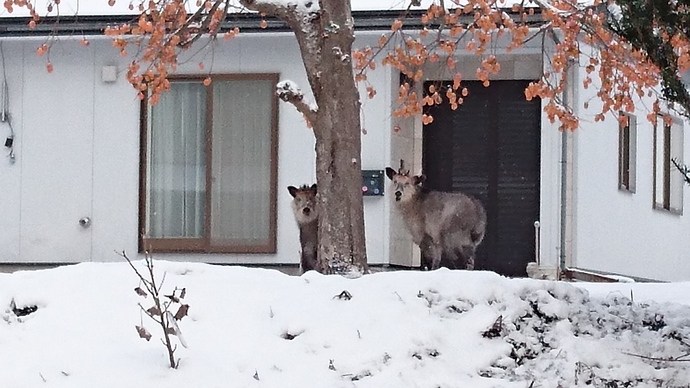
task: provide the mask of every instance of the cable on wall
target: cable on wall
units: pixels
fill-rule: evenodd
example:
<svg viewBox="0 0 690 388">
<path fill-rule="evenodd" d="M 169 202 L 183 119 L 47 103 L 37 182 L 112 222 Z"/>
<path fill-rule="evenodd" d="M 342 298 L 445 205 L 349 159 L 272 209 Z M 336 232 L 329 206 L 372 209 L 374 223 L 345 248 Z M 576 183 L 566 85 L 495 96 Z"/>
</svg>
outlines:
<svg viewBox="0 0 690 388">
<path fill-rule="evenodd" d="M 8 155 L 10 163 L 14 164 L 16 158 L 14 150 L 14 143 L 15 133 L 11 121 L 11 116 L 9 112 L 9 89 L 7 80 L 7 76 L 5 58 L 3 46 L 3 42 L 0 40 L 0 57 L 2 64 L 2 86 L 0 92 L 0 122 L 8 125 L 10 132 L 3 145 L 9 150 Z"/>
</svg>

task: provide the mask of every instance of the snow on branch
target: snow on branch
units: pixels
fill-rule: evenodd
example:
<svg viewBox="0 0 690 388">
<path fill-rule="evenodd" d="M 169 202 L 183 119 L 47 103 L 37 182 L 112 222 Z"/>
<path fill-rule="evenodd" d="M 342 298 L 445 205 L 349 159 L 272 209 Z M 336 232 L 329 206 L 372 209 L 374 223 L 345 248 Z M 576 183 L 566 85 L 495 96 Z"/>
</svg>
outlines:
<svg viewBox="0 0 690 388">
<path fill-rule="evenodd" d="M 305 116 L 309 123 L 313 123 L 315 114 L 318 108 L 315 105 L 311 106 L 304 101 L 304 96 L 301 90 L 295 82 L 288 80 L 280 81 L 276 86 L 276 95 L 282 100 L 295 106 L 297 110 Z"/>
<path fill-rule="evenodd" d="M 261 0 L 253 2 L 257 3 L 266 3 L 275 5 L 279 7 L 283 7 L 290 8 L 294 7 L 298 12 L 306 14 L 318 12 L 320 8 L 318 0 Z"/>
<path fill-rule="evenodd" d="M 276 16 L 280 16 L 280 14 L 286 10 L 294 9 L 297 12 L 301 14 L 314 14 L 320 11 L 319 0 L 240 0 L 241 4 L 251 10 L 257 11 Z"/>
<path fill-rule="evenodd" d="M 618 23 L 623 19 L 623 12 L 621 6 L 619 5 L 614 1 L 608 3 L 607 7 L 610 17 Z"/>
<path fill-rule="evenodd" d="M 530 0 L 542 9 L 547 10 L 560 17 L 568 17 L 576 13 L 584 10 L 587 6 L 583 4 L 579 3 L 570 3 L 571 9 L 567 10 L 561 9 L 557 7 L 548 0 Z"/>
</svg>

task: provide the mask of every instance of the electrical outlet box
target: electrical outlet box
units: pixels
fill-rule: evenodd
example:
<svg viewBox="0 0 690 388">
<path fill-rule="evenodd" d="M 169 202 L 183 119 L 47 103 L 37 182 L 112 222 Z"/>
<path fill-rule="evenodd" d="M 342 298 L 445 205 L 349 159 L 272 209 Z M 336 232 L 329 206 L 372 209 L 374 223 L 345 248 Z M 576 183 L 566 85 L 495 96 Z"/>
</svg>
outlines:
<svg viewBox="0 0 690 388">
<path fill-rule="evenodd" d="M 13 146 L 13 137 L 7 137 L 7 138 L 5 142 L 5 147 L 10 148 Z"/>
<path fill-rule="evenodd" d="M 363 181 L 362 188 L 362 192 L 364 196 L 383 196 L 384 192 L 384 170 L 362 170 L 362 177 Z"/>
</svg>

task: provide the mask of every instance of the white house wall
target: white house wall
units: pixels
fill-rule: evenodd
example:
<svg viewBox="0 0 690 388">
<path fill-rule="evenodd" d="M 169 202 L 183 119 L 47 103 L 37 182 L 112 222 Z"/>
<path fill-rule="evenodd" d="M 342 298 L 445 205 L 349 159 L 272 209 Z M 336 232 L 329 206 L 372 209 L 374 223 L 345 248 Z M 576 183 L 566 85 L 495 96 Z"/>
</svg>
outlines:
<svg viewBox="0 0 690 388">
<path fill-rule="evenodd" d="M 362 112 L 361 116 L 363 132 L 362 138 L 362 169 L 367 170 L 384 170 L 388 163 L 391 152 L 391 117 L 390 102 L 392 98 L 392 87 L 394 77 L 390 67 L 380 67 L 368 73 L 368 82 L 376 91 L 376 95 L 371 99 L 367 97 L 366 84 L 360 84 L 360 90 L 362 106 Z M 368 260 L 370 264 L 389 264 L 390 204 L 386 197 L 389 182 L 384 180 L 384 196 L 364 196 L 364 214 L 365 222 Z M 374 46 L 380 34 L 359 34 L 354 46 Z"/>
<path fill-rule="evenodd" d="M 94 63 L 94 101 L 93 105 L 94 115 L 93 155 L 93 194 L 92 207 L 93 223 L 91 228 L 93 235 L 91 261 L 109 261 L 118 260 L 113 254 L 114 250 L 125 250 L 133 255 L 137 250 L 139 183 L 139 149 L 140 101 L 132 93 L 133 88 L 126 81 L 122 70 L 124 66 L 118 66 L 120 73 L 116 83 L 102 83 L 101 78 L 102 67 L 122 63 L 117 52 L 110 47 L 110 43 L 103 42 L 99 47 Z M 25 260 L 31 260 L 30 256 Z"/>
<path fill-rule="evenodd" d="M 20 214 L 21 218 L 20 250 L 22 257 L 35 257 L 40 261 L 87 261 L 91 255 L 92 231 L 80 227 L 79 220 L 83 217 L 92 217 L 93 182 L 92 171 L 94 160 L 93 138 L 96 125 L 94 107 L 94 48 L 87 48 L 83 56 L 77 54 L 78 45 L 59 42 L 51 53 L 51 60 L 59 67 L 51 75 L 44 69 L 24 73 L 21 101 L 24 113 L 18 123 L 18 163 L 14 166 L 21 168 Z M 70 79 L 70 85 L 65 85 L 51 80 L 64 77 Z M 34 54 L 25 45 L 23 55 L 25 60 Z M 86 64 L 80 73 L 71 68 L 75 65 Z"/>
<path fill-rule="evenodd" d="M 636 193 L 618 190 L 618 121 L 610 114 L 604 122 L 594 122 L 593 115 L 598 112 L 601 106 L 596 99 L 596 82 L 588 89 L 584 89 L 581 81 L 585 74 L 581 70 L 578 82 L 579 98 L 576 108 L 581 118 L 580 128 L 574 133 L 575 141 L 576 182 L 575 187 L 576 206 L 575 249 L 571 265 L 578 268 L 656 280 L 673 281 L 690 279 L 690 267 L 686 264 L 690 245 L 689 194 L 686 186 L 684 190 L 684 215 L 679 215 L 663 210 L 653 209 L 653 125 L 647 120 L 645 106 L 639 103 L 635 114 L 637 118 L 637 154 Z M 684 158 L 687 163 L 690 149 L 689 138 L 685 135 Z M 588 99 L 590 107 L 586 111 L 583 106 Z M 651 101 L 646 100 L 646 107 L 651 107 Z"/>
<path fill-rule="evenodd" d="M 140 103 L 123 74 L 128 59 L 120 57 L 108 39 L 93 38 L 89 47 L 81 47 L 76 39 L 63 38 L 51 49 L 52 75 L 45 72 L 46 57 L 36 57 L 35 50 L 43 40 L 10 38 L 2 39 L 8 82 L 12 123 L 15 130 L 15 163 L 0 153 L 0 263 L 116 261 L 115 251 L 136 252 L 138 247 L 139 139 Z M 682 216 L 652 209 L 652 127 L 643 112 L 638 112 L 637 191 L 634 195 L 617 190 L 618 124 L 612 116 L 602 123 L 596 123 L 580 107 L 596 90 L 583 90 L 577 79 L 576 106 L 582 119 L 581 128 L 572 135 L 574 171 L 571 202 L 572 252 L 567 264 L 574 267 L 663 280 L 690 280 L 690 268 L 682 262 L 690 248 L 688 211 Z M 264 264 L 299 263 L 298 233 L 289 204 L 291 199 L 285 187 L 314 182 L 314 138 L 300 114 L 290 105 L 279 103 L 279 145 L 277 254 L 160 255 L 166 258 L 208 262 Z M 412 170 L 420 169 L 421 120 L 393 120 L 390 107 L 397 94 L 397 72 L 385 67 L 369 73 L 368 81 L 377 90 L 376 98 L 369 100 L 362 84 L 363 105 L 362 168 L 379 170 L 391 165 L 396 168 L 399 158 L 412 159 Z M 298 83 L 309 98 L 310 93 L 296 43 L 290 34 L 247 34 L 221 44 L 214 52 L 213 73 L 242 73 L 272 72 Z M 560 204 L 561 133 L 542 116 L 541 160 L 540 256 L 542 267 L 556 269 L 560 261 Z M 365 197 L 368 262 L 414 264 L 412 250 L 400 223 L 396 223 L 387 197 Z M 120 71 L 115 84 L 101 81 L 102 66 L 116 65 Z M 518 78 L 526 63 L 516 60 L 506 64 L 503 70 Z M 180 73 L 199 73 L 198 58 L 180 66 Z M 358 44 L 375 44 L 378 33 L 358 37 Z M 91 228 L 83 229 L 77 221 L 84 216 L 92 220 Z M 9 133 L 8 125 L 0 122 L 0 143 Z M 539 55 L 539 48 L 528 48 L 516 54 Z M 690 136 L 685 136 L 685 156 L 689 162 Z M 690 204 L 686 189 L 684 204 Z M 206 69 L 212 68 L 207 56 Z M 592 102 L 589 112 L 597 110 Z"/>
<path fill-rule="evenodd" d="M 20 208 L 21 178 L 20 169 L 17 160 L 13 166 L 8 156 L 7 149 L 3 147 L 1 152 L 0 169 L 0 258 L 7 261 L 20 261 L 20 247 L 21 213 Z M 23 50 L 17 45 L 12 46 L 4 42 L 2 48 L 6 67 L 5 72 L 8 82 L 9 95 L 15 97 L 20 95 L 23 76 L 21 71 L 23 64 Z M 12 114 L 11 118 L 15 129 L 19 129 L 20 124 L 18 119 L 23 115 L 23 106 L 19 98 L 12 98 L 9 107 Z M 4 143 L 5 138 L 11 134 L 8 123 L 0 123 L 0 143 Z M 15 139 L 15 146 L 19 146 L 18 139 Z"/>
<path fill-rule="evenodd" d="M 539 243 L 539 250 L 538 255 L 535 259 L 546 273 L 555 276 L 560 265 L 561 249 L 561 221 L 560 217 L 561 201 L 561 134 L 556 124 L 551 124 L 546 114 L 542 109 L 541 146 L 540 193 L 540 213 L 538 233 Z M 542 101 L 542 106 L 546 105 L 546 101 Z"/>
<path fill-rule="evenodd" d="M 0 176 L 13 178 L 10 182 L 3 182 L 0 198 L 9 211 L 0 218 L 0 261 L 13 263 L 68 262 L 115 259 L 114 250 L 136 251 L 138 172 L 138 141 L 139 103 L 122 78 L 116 84 L 105 84 L 100 81 L 101 66 L 122 62 L 109 44 L 95 42 L 88 47 L 79 46 L 75 41 L 59 41 L 54 44 L 49 58 L 55 70 L 50 75 L 46 70 L 46 58 L 38 58 L 34 52 L 40 41 L 4 40 L 3 44 L 9 90 L 9 112 L 16 136 L 14 145 L 16 158 L 14 165 L 5 157 L 0 162 Z M 85 216 L 92 220 L 91 228 L 82 228 L 78 221 Z M 8 126 L 0 125 L 4 137 Z"/>
<path fill-rule="evenodd" d="M 61 38 L 51 49 L 50 60 L 54 68 L 52 75 L 46 72 L 46 57 L 37 57 L 35 51 L 43 40 L 11 38 L 2 40 L 8 80 L 11 118 L 16 133 L 15 144 L 16 160 L 13 165 L 8 158 L 0 158 L 0 203 L 4 204 L 0 218 L 0 262 L 11 263 L 102 261 L 120 260 L 114 251 L 137 252 L 138 236 L 140 102 L 123 75 L 129 59 L 121 58 L 108 39 L 93 37 L 88 47 L 79 46 L 77 39 Z M 277 211 L 277 254 L 158 255 L 168 259 L 181 258 L 192 261 L 262 264 L 299 263 L 298 231 L 291 212 L 287 186 L 315 182 L 314 161 L 314 138 L 300 114 L 291 106 L 281 102 L 279 106 L 279 156 Z M 279 73 L 281 78 L 296 81 L 308 97 L 310 92 L 296 42 L 290 34 L 246 34 L 216 46 L 212 67 L 213 73 Z M 379 69 L 369 74 L 369 81 L 379 93 L 374 100 L 363 99 L 363 122 L 366 132 L 363 136 L 362 165 L 364 169 L 383 169 L 388 161 L 390 137 L 390 69 Z M 380 197 L 369 197 L 364 200 L 369 262 L 375 264 L 388 262 L 388 216 L 386 201 Z M 113 65 L 118 67 L 118 78 L 114 84 L 101 81 L 101 68 Z M 178 73 L 199 73 L 198 58 L 180 66 Z M 81 228 L 78 220 L 88 216 L 92 222 L 90 228 Z M 5 123 L 0 123 L 0 137 L 3 141 L 9 130 Z M 205 60 L 206 69 L 211 68 L 210 55 Z"/>
</svg>

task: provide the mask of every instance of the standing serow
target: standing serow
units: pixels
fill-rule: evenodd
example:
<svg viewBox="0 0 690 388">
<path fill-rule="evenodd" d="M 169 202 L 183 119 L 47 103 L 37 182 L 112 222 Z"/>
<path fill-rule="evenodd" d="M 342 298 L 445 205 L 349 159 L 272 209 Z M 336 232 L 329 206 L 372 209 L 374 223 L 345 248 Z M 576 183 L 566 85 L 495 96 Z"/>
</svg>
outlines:
<svg viewBox="0 0 690 388">
<path fill-rule="evenodd" d="M 423 187 L 425 175 L 410 176 L 409 172 L 396 171 L 388 166 L 385 173 L 393 182 L 395 204 L 401 213 L 415 244 L 420 247 L 422 256 L 421 268 L 433 270 L 443 266 L 453 269 L 466 269 L 470 270 L 474 268 L 474 256 L 477 246 L 482 242 L 485 232 L 487 220 L 486 211 L 479 200 L 459 192 L 451 193 L 429 190 Z"/>
<path fill-rule="evenodd" d="M 299 228 L 301 251 L 301 257 L 300 264 L 303 272 L 311 270 L 317 270 L 318 222 L 318 213 L 316 209 L 316 204 L 317 184 L 310 185 L 312 186 L 303 185 L 299 188 L 289 185 L 288 190 L 293 198 L 292 207 L 295 218 Z"/>
</svg>

